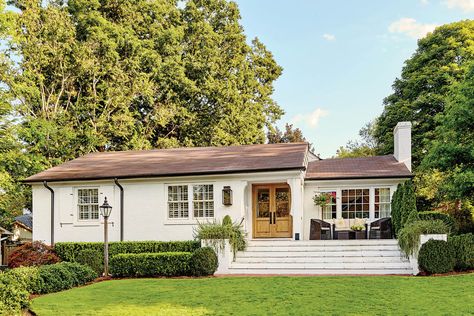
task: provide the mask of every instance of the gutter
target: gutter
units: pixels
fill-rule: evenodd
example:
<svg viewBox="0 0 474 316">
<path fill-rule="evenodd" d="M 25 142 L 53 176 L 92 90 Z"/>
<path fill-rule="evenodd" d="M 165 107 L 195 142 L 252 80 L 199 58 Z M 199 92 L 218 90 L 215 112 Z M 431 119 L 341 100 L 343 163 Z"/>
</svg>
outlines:
<svg viewBox="0 0 474 316">
<path fill-rule="evenodd" d="M 178 177 L 191 176 L 221 175 L 232 174 L 238 174 L 240 173 L 245 174 L 249 173 L 272 172 L 300 170 L 305 171 L 307 167 L 303 166 L 297 167 L 273 168 L 252 169 L 238 170 L 205 171 L 201 172 L 176 173 L 162 174 L 152 174 L 130 175 L 119 175 L 121 180 L 126 179 L 135 179 L 158 178 Z M 73 178 L 69 177 L 65 178 L 54 178 L 44 179 L 46 178 L 34 179 L 28 180 L 28 178 L 21 181 L 22 183 L 29 184 L 46 181 L 53 182 L 63 182 L 80 181 L 103 180 L 107 180 L 114 179 L 117 177 L 111 176 L 89 176 L 91 177 Z"/>
<path fill-rule="evenodd" d="M 124 191 L 123 186 L 119 183 L 117 178 L 115 178 L 114 181 L 115 184 L 119 187 L 120 191 L 120 241 L 123 241 L 124 239 Z"/>
<path fill-rule="evenodd" d="M 54 245 L 54 209 L 55 193 L 53 189 L 48 185 L 47 181 L 43 181 L 43 183 L 44 187 L 48 189 L 51 193 L 51 245 Z"/>
<path fill-rule="evenodd" d="M 415 176 L 412 174 L 410 175 L 388 175 L 390 176 L 385 175 L 385 176 L 381 175 L 373 176 L 364 176 L 344 177 L 307 177 L 303 180 L 308 181 L 314 181 L 335 180 L 350 180 L 371 179 L 385 179 L 406 178 L 412 178 Z"/>
</svg>

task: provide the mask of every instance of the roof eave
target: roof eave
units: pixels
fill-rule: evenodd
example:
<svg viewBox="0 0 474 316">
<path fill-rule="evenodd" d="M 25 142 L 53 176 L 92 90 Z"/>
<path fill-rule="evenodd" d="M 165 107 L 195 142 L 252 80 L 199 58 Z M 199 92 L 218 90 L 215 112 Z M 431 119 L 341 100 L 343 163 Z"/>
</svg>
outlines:
<svg viewBox="0 0 474 316">
<path fill-rule="evenodd" d="M 22 183 L 29 184 L 41 183 L 45 181 L 48 182 L 58 182 L 81 181 L 103 180 L 118 179 L 131 179 L 154 178 L 162 178 L 184 176 L 193 176 L 216 175 L 226 174 L 249 173 L 272 172 L 282 171 L 301 170 L 306 170 L 306 166 L 297 166 L 299 167 L 276 168 L 252 169 L 237 170 L 223 171 L 211 171 L 201 172 L 183 173 L 161 174 L 128 175 L 118 176 L 98 176 L 94 177 L 74 178 L 57 178 L 30 180 L 26 179 L 21 181 Z"/>
<path fill-rule="evenodd" d="M 412 174 L 408 175 L 386 175 L 366 176 L 359 176 L 347 177 L 349 176 L 341 177 L 306 177 L 305 180 L 313 181 L 334 180 L 346 180 L 367 179 L 384 179 L 405 178 L 412 178 L 415 176 Z"/>
</svg>

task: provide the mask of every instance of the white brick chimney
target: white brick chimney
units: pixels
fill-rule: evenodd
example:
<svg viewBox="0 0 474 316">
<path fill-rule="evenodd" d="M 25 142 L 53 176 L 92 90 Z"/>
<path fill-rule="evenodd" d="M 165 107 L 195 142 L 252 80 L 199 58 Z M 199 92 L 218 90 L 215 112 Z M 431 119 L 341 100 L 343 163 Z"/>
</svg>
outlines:
<svg viewBox="0 0 474 316">
<path fill-rule="evenodd" d="M 411 129 L 412 125 L 411 122 L 398 122 L 393 132 L 394 136 L 394 156 L 397 161 L 403 162 L 411 172 Z"/>
</svg>

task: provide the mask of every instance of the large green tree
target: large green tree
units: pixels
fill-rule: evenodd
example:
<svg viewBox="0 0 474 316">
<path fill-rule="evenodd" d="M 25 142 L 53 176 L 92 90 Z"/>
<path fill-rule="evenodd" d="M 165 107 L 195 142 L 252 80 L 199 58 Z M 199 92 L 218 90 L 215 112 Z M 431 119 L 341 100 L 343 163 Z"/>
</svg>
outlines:
<svg viewBox="0 0 474 316">
<path fill-rule="evenodd" d="M 256 39 L 249 46 L 239 23 L 239 13 L 236 3 L 220 0 L 188 0 L 183 9 L 179 8 L 176 0 L 148 1 L 79 0 L 42 2 L 30 0 L 14 2 L 21 12 L 13 15 L 15 25 L 11 29 L 8 50 L 11 55 L 21 56 L 19 63 L 12 62 L 12 71 L 2 78 L 20 104 L 18 108 L 24 128 L 21 135 L 31 153 L 39 155 L 52 164 L 95 150 L 116 150 L 159 147 L 216 145 L 260 143 L 265 140 L 264 127 L 273 124 L 283 112 L 272 99 L 273 83 L 280 75 L 281 69 L 263 44 Z"/>
<path fill-rule="evenodd" d="M 428 171 L 431 169 L 442 172 L 444 176 L 437 189 L 439 193 L 453 200 L 466 200 L 474 202 L 474 64 L 473 62 L 463 81 L 454 87 L 452 95 L 447 103 L 444 115 L 437 117 L 438 125 L 434 134 L 434 138 L 424 159 L 422 165 L 424 171 Z"/>
<path fill-rule="evenodd" d="M 470 61 L 474 60 L 474 21 L 470 20 L 463 21 L 440 26 L 434 32 L 419 40 L 417 49 L 411 58 L 406 61 L 399 79 L 395 80 L 393 87 L 393 93 L 384 100 L 384 111 L 377 121 L 374 136 L 377 142 L 377 154 L 388 154 L 393 153 L 393 129 L 398 121 L 411 121 L 413 125 L 412 139 L 413 159 L 415 170 L 426 152 L 431 141 L 436 136 L 434 132 L 440 121 L 435 119 L 436 115 L 441 115 L 445 112 L 446 98 L 450 92 L 453 84 L 463 79 Z"/>
<path fill-rule="evenodd" d="M 1 102 L 5 102 L 3 123 L 13 117 L 17 122 L 4 131 L 13 142 L 4 146 L 3 154 L 13 157 L 20 152 L 24 158 L 20 168 L 12 168 L 5 159 L 0 161 L 1 179 L 15 184 L 27 175 L 93 151 L 159 148 L 182 146 L 212 146 L 261 143 L 265 142 L 265 128 L 270 128 L 283 112 L 272 98 L 273 84 L 282 72 L 272 55 L 257 38 L 248 43 L 239 21 L 240 15 L 236 3 L 223 0 L 191 0 L 183 2 L 176 0 L 50 0 L 15 0 L 10 3 L 17 10 L 8 10 L 2 0 L 0 13 L 1 65 L 0 74 Z"/>
</svg>

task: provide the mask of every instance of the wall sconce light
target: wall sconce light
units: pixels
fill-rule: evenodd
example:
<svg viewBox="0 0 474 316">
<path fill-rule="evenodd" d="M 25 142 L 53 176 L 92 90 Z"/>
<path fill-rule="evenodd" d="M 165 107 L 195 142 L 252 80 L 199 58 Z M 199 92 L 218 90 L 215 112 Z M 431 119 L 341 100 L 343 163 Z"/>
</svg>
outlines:
<svg viewBox="0 0 474 316">
<path fill-rule="evenodd" d="M 222 191 L 222 201 L 223 205 L 232 205 L 232 190 L 230 186 L 224 186 L 223 190 Z"/>
</svg>

